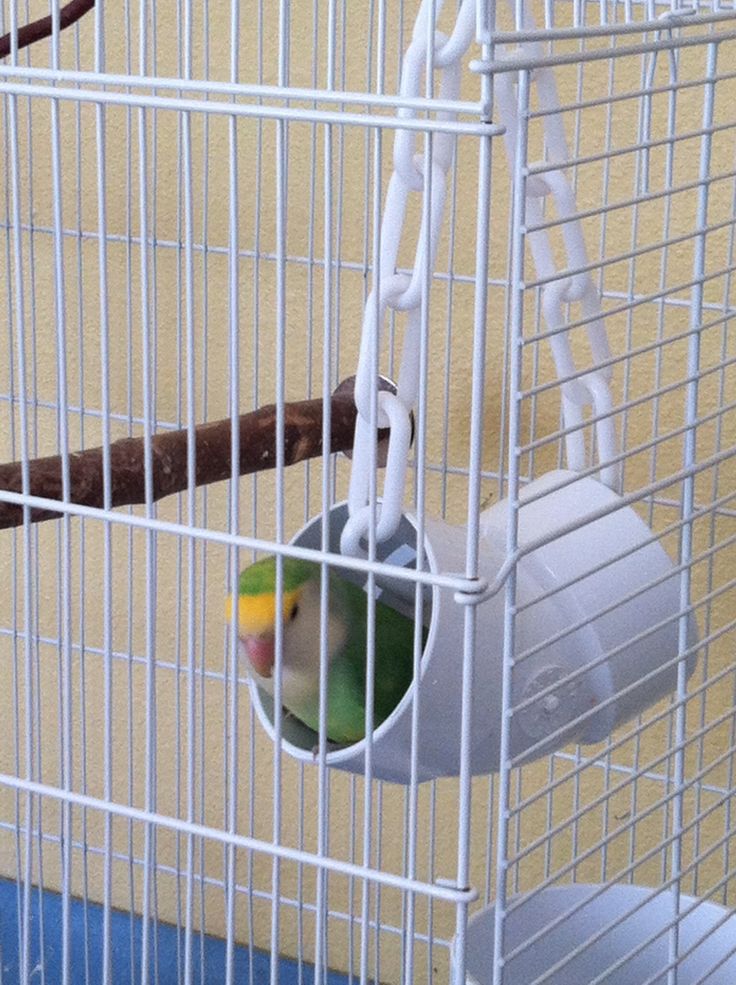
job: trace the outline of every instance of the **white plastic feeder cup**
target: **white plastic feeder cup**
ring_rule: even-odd
[[[621,503],[620,497],[598,481],[559,469],[526,486],[519,512],[519,547],[544,539],[548,542],[520,558],[518,565],[515,661],[512,672],[511,756],[515,763],[530,761],[572,742],[599,742],[619,724],[676,689],[681,585],[669,557],[633,508],[623,506],[593,520],[589,517]],[[435,587],[425,590],[425,622],[429,629],[419,676],[390,715],[373,733],[373,776],[405,784],[410,781],[412,700],[419,702],[418,780],[459,774],[464,607],[456,602],[450,591]],[[499,769],[503,659],[504,591],[479,604],[473,687],[471,773],[487,774]],[[462,572],[465,561],[466,529],[428,518],[425,522],[425,558],[432,573]],[[505,561],[508,502],[500,501],[481,517],[481,573],[491,584]],[[378,560],[412,568],[415,556],[416,530],[414,517],[405,514],[395,535],[378,546]],[[282,722],[283,749],[298,759],[312,763],[317,737],[312,730],[287,717]],[[381,600],[413,616],[414,584],[397,578],[382,584]],[[329,766],[364,773],[365,740],[326,754]],[[261,722],[273,738],[273,700],[251,680],[251,693]],[[338,553],[340,535],[348,514],[343,503],[330,513],[329,549]],[[292,541],[300,546],[319,548],[321,519],[316,517]],[[697,627],[691,614],[687,624],[688,651],[684,658],[688,677],[696,665]],[[341,575],[363,585],[366,576],[342,570]]]
[[[559,968],[544,980],[547,985],[583,985],[604,980],[607,985],[633,985],[640,982],[667,985],[672,943],[670,929],[677,920],[677,985],[732,985],[736,980],[736,917],[721,905],[682,894],[678,901],[671,891],[631,885],[608,885],[573,884],[530,893],[527,898],[517,897],[505,920],[504,951],[508,953],[523,948],[505,963],[504,981],[511,985],[530,985],[559,964]],[[469,985],[490,985],[493,976],[491,959],[494,943],[494,909],[493,905],[471,916],[466,933],[466,980]],[[536,940],[524,949],[524,943],[536,936]]]

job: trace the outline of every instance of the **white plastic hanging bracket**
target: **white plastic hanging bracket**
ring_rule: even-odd
[[[541,288],[541,304],[556,370],[561,386],[567,464],[571,469],[582,471],[590,463],[585,441],[586,421],[584,410],[589,407],[596,438],[596,453],[601,465],[600,480],[614,490],[620,487],[620,471],[611,392],[611,354],[603,319],[600,294],[593,280],[574,193],[564,169],[570,159],[554,74],[547,65],[529,73],[536,88],[538,103],[545,112],[543,119],[547,157],[545,161],[525,164],[525,223],[526,235]],[[515,85],[518,73],[502,72],[496,76],[495,89],[499,120],[505,127],[505,144],[511,172],[515,174],[515,158],[520,121]],[[583,312],[578,326],[585,329],[593,363],[588,370],[579,368],[574,360],[570,339],[569,304],[579,303]],[[543,207],[547,197],[554,201],[565,250],[565,266],[559,269],[547,229]],[[539,42],[528,42],[501,56],[504,60],[527,59],[541,55]],[[524,8],[524,30],[534,30],[535,24],[528,9]]]
[[[446,197],[447,173],[452,165],[456,140],[454,133],[437,133],[424,137],[430,154],[417,153],[417,133],[412,130],[397,130],[393,150],[394,171],[390,179],[381,224],[377,282],[366,299],[355,388],[357,415],[348,501],[349,518],[341,534],[341,552],[351,555],[364,555],[375,507],[376,515],[375,538],[379,543],[392,537],[402,517],[411,433],[411,412],[418,396],[422,306],[425,300],[425,271],[433,269],[441,230]],[[415,98],[421,96],[428,66],[440,75],[439,96],[449,102],[460,98],[461,62],[474,37],[476,0],[462,0],[452,33],[448,36],[435,28],[444,0],[423,0],[402,66],[400,95]],[[381,354],[382,328],[389,310],[406,313],[406,324],[396,394],[375,393],[375,374]],[[410,192],[422,195],[424,205],[412,271],[407,275],[396,270]],[[380,502],[371,503],[371,445],[377,428],[389,429],[385,478]],[[416,116],[415,109],[403,107],[398,111],[402,119]],[[457,114],[446,110],[437,114],[438,119],[453,120]]]

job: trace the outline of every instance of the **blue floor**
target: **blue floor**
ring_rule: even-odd
[[[41,894],[33,888],[31,907],[31,951],[29,967],[33,984],[56,985],[62,981],[62,897],[57,893],[46,891]],[[103,907],[73,899],[71,903],[70,952],[70,982],[74,985],[96,985],[102,981]],[[16,985],[21,979],[19,952],[19,916],[22,906],[23,891],[13,882],[0,879],[0,985]],[[112,976],[114,984],[139,982],[141,977],[141,953],[142,919],[120,911],[111,913],[112,933]],[[153,985],[176,985],[184,980],[184,933],[172,925],[158,923],[149,945],[151,953],[149,982]],[[222,985],[225,980],[225,942],[221,939],[196,933],[192,945],[192,985]],[[234,954],[234,983],[248,983],[252,960],[254,982],[261,984],[270,981],[270,955],[264,952],[236,946]],[[313,968],[307,965],[298,966],[294,960],[280,959],[277,980],[284,985],[310,985],[314,979]],[[347,985],[347,976],[331,972],[327,976],[328,985]]]

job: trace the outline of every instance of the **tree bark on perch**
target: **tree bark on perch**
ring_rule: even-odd
[[[284,404],[284,465],[290,465],[322,455],[323,404],[321,398]],[[276,405],[268,405],[239,417],[239,476],[274,468],[276,463]],[[145,458],[143,437],[121,439],[110,444],[111,506],[116,507],[145,503]],[[151,457],[153,501],[187,489],[187,429],[154,434],[151,439]],[[231,422],[230,418],[199,425],[194,429],[196,465],[194,484],[200,486],[228,479],[231,475]],[[104,508],[103,449],[98,447],[69,454],[70,502],[98,508]],[[353,447],[356,412],[351,386],[332,395],[330,452],[347,451]],[[59,455],[29,461],[30,494],[62,501],[62,461]],[[21,462],[0,465],[0,490],[23,493]],[[23,506],[0,501],[0,530],[23,524]],[[59,517],[60,512],[49,509],[31,509],[31,523]],[[379,430],[379,439],[388,433]]]
[[[53,31],[52,16],[48,15],[33,22],[19,27],[17,31],[17,46],[18,50],[50,36]],[[95,0],[69,0],[71,1],[59,9],[59,30],[63,30],[76,22],[95,5]],[[11,34],[9,32],[0,38],[0,58],[6,58],[11,53]]]
[[[110,507],[146,503],[146,457],[143,437],[110,442]],[[152,497],[154,501],[188,489],[187,451],[188,431],[183,429],[151,435]],[[276,467],[276,405],[269,405],[239,417],[239,476]],[[284,466],[322,455],[323,402],[319,399],[284,404]],[[231,419],[201,424],[195,428],[195,487],[231,478]],[[68,454],[70,503],[103,509],[106,504],[102,446]],[[352,378],[342,383],[331,397],[330,453],[351,451],[353,445],[356,415]],[[29,495],[63,502],[62,457],[57,455],[29,461]],[[15,29],[17,50],[53,35],[53,18],[49,15]],[[59,31],[68,28],[95,7],[95,0],[70,0],[58,10]],[[23,494],[23,469],[20,461],[0,465],[0,490]],[[23,525],[24,507],[0,500],[0,530]],[[48,508],[31,508],[31,523],[60,517],[61,511]],[[0,37],[0,60],[12,52],[11,32]],[[385,464],[387,430],[379,430],[379,465]],[[378,389],[395,391],[395,385],[380,377]]]

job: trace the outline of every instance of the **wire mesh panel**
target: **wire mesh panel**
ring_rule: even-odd
[[[315,2],[96,5],[68,27],[69,9],[52,6],[49,36],[24,48],[18,28],[50,13],[46,5],[2,3],[2,95],[0,433],[0,665],[6,740],[0,748],[0,980],[114,982],[317,981],[551,983],[727,983],[736,972],[733,918],[734,631],[736,378],[733,372],[736,37],[733,7],[622,3],[528,5]],[[322,682],[321,729],[309,729],[279,698],[289,673],[287,629],[276,629],[274,676],[258,680],[225,607],[243,568],[268,552],[321,563],[311,642]],[[328,571],[367,590],[362,665],[377,665],[378,601],[396,605],[415,625],[408,661],[412,683],[385,722],[360,721],[367,739],[335,744],[325,730],[335,588]],[[374,431],[398,433],[372,380],[380,373],[398,384],[398,401],[415,378],[406,484],[391,483],[399,458],[382,468]],[[366,537],[352,554],[341,538],[365,479]],[[382,505],[398,487],[404,496],[402,525],[381,536]],[[408,185],[402,224],[396,224],[390,191],[397,172]],[[279,562],[272,611],[280,613],[290,590]],[[333,394],[358,371],[357,407]],[[371,438],[349,459],[356,416]],[[367,404],[360,401],[363,366],[370,368]],[[377,313],[382,282],[392,304]]]

